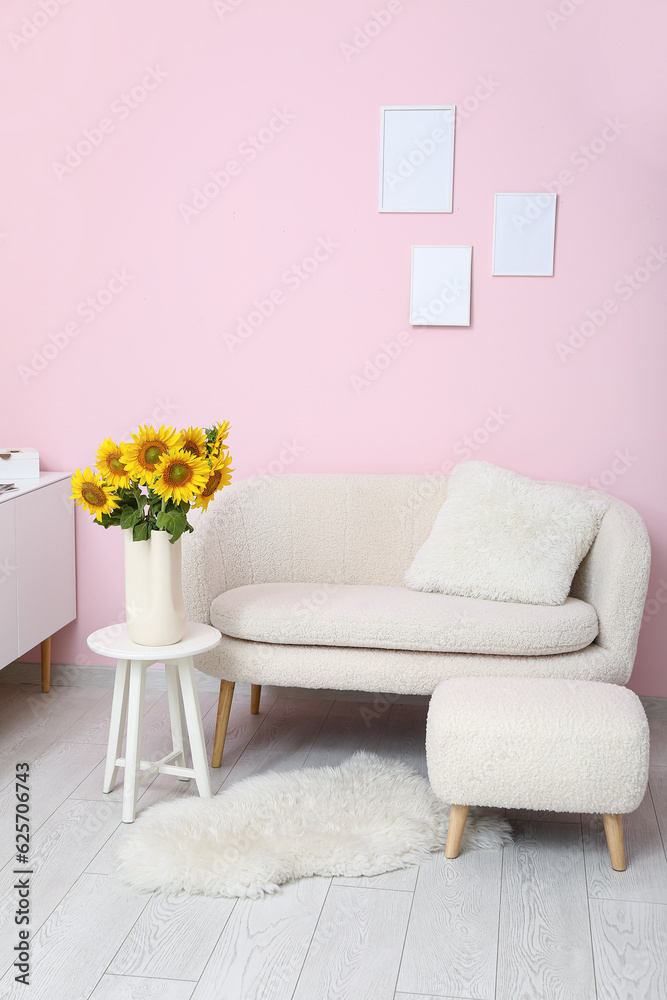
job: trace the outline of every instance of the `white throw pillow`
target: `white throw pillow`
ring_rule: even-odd
[[[593,541],[608,505],[603,498],[583,488],[535,481],[489,463],[470,461],[456,465],[449,479],[446,499],[437,516],[431,534],[418,551],[405,575],[405,583],[411,589],[477,598],[529,604],[560,605],[567,599],[574,574]]]

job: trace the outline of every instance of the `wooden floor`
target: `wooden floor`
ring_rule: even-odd
[[[257,902],[139,895],[115,881],[112,856],[120,827],[120,787],[106,797],[100,792],[112,690],[102,687],[53,687],[48,696],[29,684],[1,684],[0,689],[0,933],[0,997],[36,1000],[140,1000],[421,1000],[468,998],[483,1000],[663,1000],[667,997],[667,715],[653,718],[651,787],[640,809],[625,821],[628,872],[616,873],[610,869],[600,818],[574,815],[513,813],[515,843],[503,851],[470,851],[449,862],[439,853],[422,866],[371,878],[307,878]],[[279,696],[278,690],[265,695],[259,716],[249,715],[249,691],[240,687],[234,702],[223,767],[212,773],[214,793],[242,778],[269,770],[338,763],[359,747],[408,762],[424,772],[424,706]],[[15,763],[31,761],[33,845],[31,988],[14,983],[13,949],[17,941],[13,816]],[[166,752],[169,736],[166,695],[158,689],[146,694],[144,757],[154,759]],[[139,811],[161,801],[196,794],[192,785],[161,774],[141,791]],[[210,691],[200,693],[208,750],[212,748],[216,695]]]

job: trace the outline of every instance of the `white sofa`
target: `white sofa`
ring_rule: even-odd
[[[448,489],[446,476],[286,474],[275,477],[240,481],[222,491],[204,514],[195,511],[195,533],[184,536],[183,561],[184,594],[188,619],[215,625],[223,634],[219,647],[198,657],[197,668],[223,680],[215,757],[221,755],[234,682],[430,695],[441,681],[454,676],[503,675],[585,679],[625,684],[632,669],[648,580],[650,549],[643,521],[633,508],[611,496],[596,539],[576,575],[564,606],[512,604],[413,591],[403,587],[403,575],[429,532]]]

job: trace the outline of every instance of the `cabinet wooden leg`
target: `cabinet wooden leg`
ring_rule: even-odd
[[[250,713],[253,714],[258,714],[260,706],[261,689],[261,685],[255,685],[251,685],[251,690]]]
[[[603,820],[612,868],[617,871],[626,871],[626,866],[622,822],[622,816],[619,814],[603,814]]]
[[[42,692],[47,693],[50,691],[51,646],[51,638],[50,636],[41,642],[41,670]]]
[[[220,767],[222,758],[235,684],[224,680],[221,681],[212,759],[212,767]]]
[[[445,857],[451,859],[458,857],[463,833],[469,810],[469,806],[452,804],[450,810],[450,816],[445,851]]]

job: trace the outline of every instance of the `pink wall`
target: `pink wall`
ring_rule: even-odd
[[[663,246],[667,151],[665,118],[667,6],[657,0],[565,0],[336,2],[296,0],[141,0],[6,0],[2,9],[3,187],[0,246],[5,287],[0,305],[5,329],[2,444],[37,446],[45,469],[69,469],[89,463],[104,436],[122,437],[140,422],[197,423],[228,417],[238,477],[271,471],[434,472],[457,458],[474,455],[532,476],[602,484],[638,508],[648,523],[654,544],[653,611],[644,625],[633,685],[642,694],[666,695],[667,610],[654,596],[667,578],[664,368],[665,257],[653,254]],[[458,104],[453,215],[389,215],[377,213],[379,111],[381,104]],[[388,342],[407,329],[412,244],[473,244],[473,321],[470,329],[418,328],[391,365],[362,387],[352,381]],[[568,182],[559,198],[555,278],[491,278],[493,192],[542,190],[560,176]],[[79,618],[54,643],[55,662],[92,662],[84,638],[93,629],[119,619],[122,607],[121,538],[78,515]],[[243,317],[277,288],[283,299],[250,337],[235,345],[229,338]],[[611,298],[616,309],[590,337],[574,334],[574,350],[561,358],[557,349]],[[296,270],[322,241],[331,249],[304,282]],[[87,136],[91,150],[79,161],[65,153]],[[506,415],[492,434],[483,429],[491,408]],[[211,172],[218,172],[225,191],[209,185]]]

